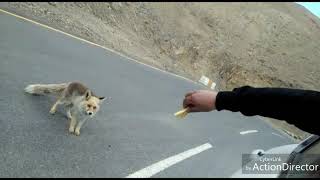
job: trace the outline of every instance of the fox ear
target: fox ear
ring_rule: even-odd
[[[103,97],[99,97],[97,98],[101,101],[99,102],[102,102],[107,98]]]
[[[86,91],[85,96],[86,100],[89,100],[91,97],[91,91],[87,90],[89,91]]]

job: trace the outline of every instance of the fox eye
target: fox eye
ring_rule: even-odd
[[[87,107],[90,108],[91,106],[92,105],[88,104]]]
[[[96,109],[96,106],[93,106],[93,109]]]

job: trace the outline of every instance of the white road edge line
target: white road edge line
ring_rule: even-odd
[[[259,131],[255,130],[246,130],[248,131],[243,131],[239,133],[242,135],[248,134],[251,133],[255,133]]]
[[[173,165],[190,157],[209,149],[213,147],[212,146],[210,143],[206,143],[197,147],[183,152],[160,161],[149,166],[131,174],[126,177],[127,178],[148,178],[156,174]]]
[[[81,38],[70,34],[57,29],[51,27],[40,23],[26,18],[15,14],[4,10],[0,8],[0,12],[2,12],[13,16],[24,20],[35,24],[51,30],[61,33],[68,36],[79,40],[90,44],[104,49],[114,53],[127,59],[131,60],[135,62],[149,67],[156,70],[178,77],[193,83],[196,84],[198,84],[192,80],[182,76],[169,72],[166,71],[152,66],[141,62],[125,55],[119,52],[114,50],[92,42]]]
[[[284,138],[284,137],[276,133],[272,133],[274,132],[270,133],[272,134],[279,137]]]

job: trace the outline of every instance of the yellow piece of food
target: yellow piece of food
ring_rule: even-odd
[[[186,108],[184,109],[179,111],[174,114],[175,116],[179,118],[183,118],[186,117],[187,113],[188,114],[187,110],[188,112],[188,108]]]

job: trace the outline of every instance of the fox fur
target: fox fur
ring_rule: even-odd
[[[67,112],[67,116],[70,121],[69,132],[79,136],[80,134],[80,130],[82,126],[86,120],[92,118],[99,111],[101,103],[105,100],[105,97],[96,96],[90,89],[83,84],[79,82],[68,82],[70,83],[52,84],[30,84],[24,89],[26,93],[37,95],[47,95],[51,94],[57,97],[57,101],[54,103],[49,112],[52,114],[55,114],[58,105],[64,105]]]

